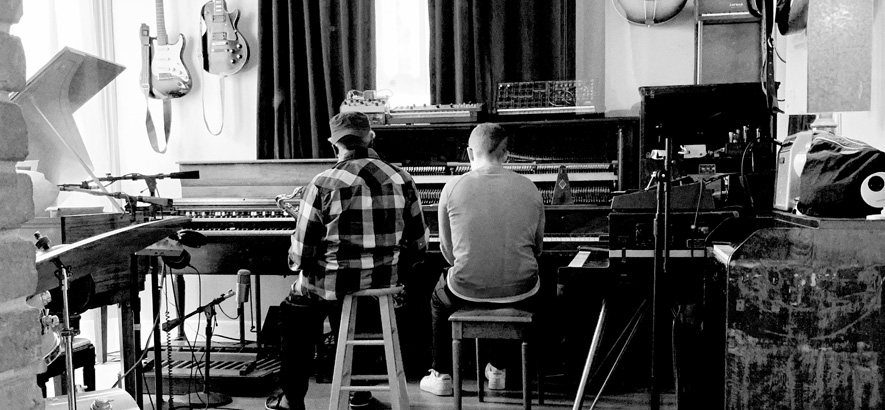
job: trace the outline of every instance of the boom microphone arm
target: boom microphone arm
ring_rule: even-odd
[[[219,304],[228,298],[232,297],[236,294],[234,290],[230,289],[225,293],[214,299],[207,304],[199,307],[183,317],[174,319],[163,323],[162,328],[163,331],[167,332],[173,329],[189,318],[195,315],[206,311],[214,306]]]
[[[104,177],[99,177],[98,181],[111,182],[121,180],[162,179],[166,178],[173,179],[200,179],[199,170],[193,170],[195,171],[176,172],[164,174],[145,175],[143,174],[134,173],[121,176],[114,176],[108,175]]]
[[[98,181],[107,182],[114,182],[122,180],[145,180],[146,183],[151,196],[156,196],[156,180],[168,178],[171,179],[200,179],[199,170],[192,170],[194,171],[177,172],[161,174],[148,175],[137,173],[132,173],[120,176],[112,176],[109,174],[104,177],[97,178]],[[89,183],[92,181],[83,181],[78,187],[86,189],[90,188]]]

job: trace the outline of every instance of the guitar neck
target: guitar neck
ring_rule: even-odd
[[[164,9],[163,0],[155,0],[156,11],[157,27],[157,43],[160,45],[168,45],[168,37],[166,31],[165,24]]]

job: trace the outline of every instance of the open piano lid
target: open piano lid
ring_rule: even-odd
[[[43,173],[48,180],[55,184],[61,183],[60,178],[79,180],[87,179],[88,173],[84,168],[93,169],[89,155],[72,114],[124,71],[125,67],[71,48],[65,47],[60,51],[30,79],[22,91],[12,95],[11,100],[19,105],[27,122],[29,137],[28,160],[40,160],[37,170]]]

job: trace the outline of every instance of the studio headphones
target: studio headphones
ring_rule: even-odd
[[[207,243],[207,238],[202,234],[196,231],[187,229],[183,229],[170,235],[169,238],[177,242],[186,247],[199,248]],[[190,265],[191,255],[184,249],[179,257],[173,257],[163,256],[162,258],[164,263],[172,269],[184,269]]]

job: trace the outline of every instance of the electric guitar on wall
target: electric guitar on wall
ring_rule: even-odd
[[[201,15],[204,29],[202,38],[203,58],[203,69],[211,74],[224,76],[236,73],[241,70],[248,60],[248,46],[244,38],[239,32],[236,27],[239,17],[239,10],[228,13],[225,0],[211,0],[204,4]]]
[[[188,69],[182,60],[183,52],[186,42],[183,34],[179,34],[179,41],[170,44],[165,28],[163,0],[156,0],[157,37],[150,40],[149,64],[144,62],[145,66],[149,66],[149,96],[153,98],[162,99],[178,98],[187,94],[192,89],[192,80]]]

